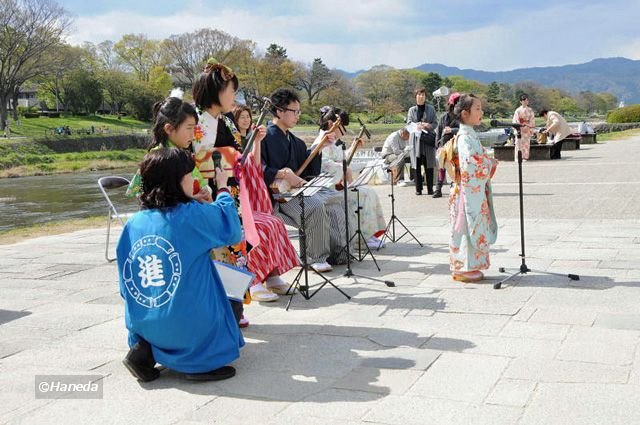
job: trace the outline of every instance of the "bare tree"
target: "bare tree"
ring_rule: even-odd
[[[47,51],[60,43],[63,36],[71,24],[71,20],[67,12],[55,2],[48,0],[0,0],[0,30],[0,126],[4,128],[7,118],[7,101],[12,98],[14,102],[14,114],[17,106],[17,97],[20,86],[26,81],[42,74],[47,69],[47,64],[42,60]]]
[[[336,84],[337,78],[322,61],[322,58],[316,58],[309,68],[303,67],[302,70],[296,77],[295,83],[297,88],[304,91],[307,95],[308,105],[311,106],[319,94]]]
[[[163,60],[160,48],[160,42],[150,39],[144,34],[125,34],[120,41],[114,44],[113,49],[121,62],[131,68],[137,76],[139,81],[149,82],[150,72],[153,67],[163,65]]]
[[[178,84],[184,87],[190,87],[208,59],[213,58],[235,69],[235,65],[240,65],[242,53],[247,51],[251,53],[255,46],[248,40],[243,40],[219,30],[204,28],[191,33],[185,33],[171,36],[163,42],[162,47],[169,64],[171,73]]]

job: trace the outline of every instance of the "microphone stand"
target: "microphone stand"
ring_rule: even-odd
[[[521,253],[518,255],[522,258],[519,270],[513,273],[509,276],[498,282],[493,285],[493,289],[501,289],[503,283],[508,281],[518,275],[523,275],[533,271],[526,265],[524,226],[524,215],[523,192],[522,165],[523,161],[522,152],[519,148],[517,151],[518,172],[519,190],[519,208],[520,230]],[[574,281],[580,280],[579,275],[575,274],[564,274],[548,272],[538,272],[541,273],[565,277],[565,276]],[[518,141],[521,139],[521,135],[520,126],[514,127],[516,129]],[[506,273],[506,269],[500,266],[499,271],[502,273]]]
[[[392,281],[374,278],[362,275],[354,274],[351,268],[351,259],[354,258],[350,252],[350,243],[351,239],[349,233],[349,215],[347,179],[346,180],[347,172],[347,162],[345,152],[346,147],[344,143],[342,143],[343,157],[342,161],[343,177],[344,213],[345,211],[345,235],[346,244],[341,251],[346,251],[347,257],[347,268],[344,275],[346,277],[359,277],[384,283],[388,287],[396,287],[395,283]],[[377,264],[372,254],[372,256],[377,268]],[[359,239],[357,243],[361,243]],[[370,249],[368,253],[371,253]],[[362,237],[361,232],[360,235]]]

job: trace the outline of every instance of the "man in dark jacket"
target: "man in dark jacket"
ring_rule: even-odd
[[[436,165],[435,152],[435,130],[437,123],[437,119],[435,110],[433,106],[426,103],[427,97],[425,88],[419,88],[414,91],[416,102],[416,106],[411,107],[407,114],[407,124],[416,123],[416,129],[412,132],[410,144],[413,146],[412,161],[412,166],[415,166],[416,176],[416,194],[421,196],[423,187],[423,180],[421,167],[425,170],[427,191],[429,195],[433,194],[434,169]]]

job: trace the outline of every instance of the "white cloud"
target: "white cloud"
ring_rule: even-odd
[[[265,15],[265,9],[219,9],[207,8],[203,1],[190,1],[181,13],[162,17],[151,17],[138,13],[115,11],[97,16],[76,18],[74,33],[68,39],[75,44],[85,41],[100,42],[107,39],[116,41],[125,33],[144,33],[154,39],[207,27],[219,29],[239,37],[254,40],[262,50],[274,42],[284,46],[292,59],[308,63],[320,56],[328,66],[353,71],[384,63],[399,68],[416,66],[426,62],[493,71],[535,66],[560,65],[587,61],[594,58],[621,55],[640,59],[640,46],[636,21],[640,13],[640,5],[622,0],[591,4],[586,2],[577,7],[571,2],[557,1],[548,6],[540,3],[524,15],[521,10],[501,10],[500,20],[484,9],[472,26],[466,25],[467,17],[479,6],[468,3],[464,9],[457,10],[452,6],[445,12],[430,8],[427,13],[415,10],[416,4],[408,0],[391,2],[383,0],[364,1],[326,0],[297,4],[294,15],[278,15],[278,5],[272,7],[273,16]],[[451,23],[447,26],[442,24],[442,19]]]

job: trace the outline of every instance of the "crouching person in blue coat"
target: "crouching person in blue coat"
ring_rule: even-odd
[[[201,203],[192,199],[194,163],[189,152],[174,148],[162,148],[148,153],[139,167],[142,180],[141,209],[125,225],[117,247],[117,255],[121,294],[125,303],[125,323],[129,333],[128,343],[131,348],[123,362],[132,374],[141,381],[150,381],[159,377],[159,371],[155,367],[156,362],[168,368],[184,374],[188,380],[220,380],[235,376],[235,369],[227,365],[239,357],[239,350],[244,342],[220,278],[209,256],[211,249],[238,243],[243,236],[235,202],[226,189],[227,174],[221,170],[217,173],[216,182],[219,189],[215,202]]]

